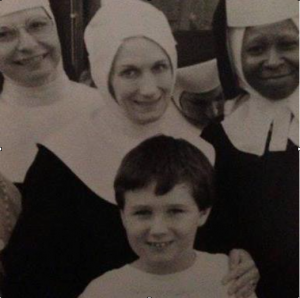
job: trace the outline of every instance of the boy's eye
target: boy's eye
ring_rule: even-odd
[[[185,212],[185,210],[178,208],[174,208],[169,210],[168,209],[168,213],[173,215],[177,214],[181,214]]]
[[[139,70],[134,68],[129,68],[127,69],[126,69],[122,71],[121,70],[120,76],[124,78],[130,79],[137,78],[139,74]]]
[[[151,211],[149,210],[138,210],[133,213],[136,217],[137,216],[143,217],[151,215]]]

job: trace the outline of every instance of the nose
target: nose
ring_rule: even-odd
[[[18,39],[18,46],[17,44],[18,50],[23,51],[30,50],[36,46],[37,44],[37,43],[36,39],[23,28],[24,29],[20,29]]]
[[[153,236],[161,236],[165,235],[168,231],[168,225],[165,218],[161,215],[154,217],[151,223],[150,230],[150,235]]]
[[[157,81],[154,74],[144,74],[141,80],[139,88],[140,94],[145,97],[150,98],[154,97],[158,94],[159,90],[158,86],[157,85]]]
[[[272,69],[275,68],[279,67],[283,62],[283,60],[280,53],[274,48],[272,48],[268,53],[268,54],[267,58],[265,62],[265,66]]]

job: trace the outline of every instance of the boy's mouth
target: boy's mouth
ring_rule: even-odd
[[[167,242],[147,242],[148,245],[152,247],[159,248],[164,248],[172,244],[173,242],[174,241],[169,241]]]

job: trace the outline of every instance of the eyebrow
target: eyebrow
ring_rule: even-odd
[[[138,65],[132,64],[132,62],[126,63],[128,62],[124,62],[124,63],[119,65],[119,67],[126,68],[137,68],[140,66]],[[168,63],[168,60],[166,59],[160,59],[162,60],[158,60],[153,63],[153,65],[163,63]]]

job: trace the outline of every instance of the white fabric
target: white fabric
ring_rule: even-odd
[[[101,8],[92,19],[85,32],[85,41],[89,56],[92,77],[99,90],[106,104],[110,106],[110,109],[115,109],[115,113],[119,113],[119,117],[125,117],[124,112],[118,105],[112,97],[108,89],[108,78],[114,58],[120,46],[127,38],[134,37],[146,37],[152,40],[161,46],[168,54],[175,74],[177,67],[177,59],[176,42],[174,38],[170,27],[166,18],[163,13],[150,4],[137,0],[107,0],[102,2]]]
[[[28,88],[19,86],[9,80],[5,80],[2,94],[0,96],[0,145],[3,149],[0,152],[0,171],[12,181],[17,182],[22,182],[28,169],[32,162],[37,151],[36,143],[40,143],[47,137],[60,129],[65,125],[76,119],[82,114],[87,113],[100,105],[101,101],[99,94],[94,90],[81,84],[70,81],[63,71],[60,76],[54,81],[44,86]]]
[[[108,91],[108,78],[113,59],[124,38],[133,37],[137,34],[152,39],[160,45],[170,57],[174,71],[176,71],[177,61],[175,43],[168,23],[164,15],[154,7],[147,3],[137,0],[116,1],[115,6],[105,6],[107,1],[103,3],[103,7],[94,17],[87,29],[86,36],[87,47],[89,52],[93,78],[98,86],[100,92],[104,97],[104,106],[100,111],[80,120],[44,143],[52,151],[92,190],[105,200],[115,204],[113,184],[117,169],[126,153],[144,140],[158,134],[163,134],[186,139],[203,151],[211,162],[214,163],[214,152],[211,146],[200,138],[200,131],[186,121],[171,101],[164,115],[156,122],[145,125],[140,125],[131,121],[126,115]],[[156,34],[159,27],[160,34]]]
[[[297,16],[299,13],[298,1],[292,0],[227,0],[226,2],[227,22],[229,27],[245,27],[263,25],[277,22]]]
[[[299,87],[288,97],[284,99],[276,101],[272,101],[262,96],[247,83],[242,68],[242,61],[241,57],[243,40],[245,31],[245,28],[232,28],[228,30],[229,42],[229,51],[235,72],[237,73],[240,87],[248,93],[243,99],[237,98],[234,104],[228,103],[232,108],[232,112],[222,123],[224,129],[233,145],[241,151],[254,154],[260,156],[264,154],[268,134],[272,126],[272,133],[269,150],[272,151],[285,151],[289,138],[295,145],[299,146]],[[292,19],[299,29],[298,18]]]
[[[189,66],[177,69],[177,80],[175,85],[174,96],[174,100],[177,106],[177,107],[181,109],[180,98],[181,94],[185,91],[193,93],[203,93],[211,91],[217,88],[221,85],[218,74],[217,63],[216,58],[208,61],[194,65]]]
[[[228,270],[228,260],[227,256],[219,254],[215,255],[197,251],[197,258],[193,265],[189,268],[181,272],[164,275],[156,275],[147,273],[135,268],[131,265],[127,265],[119,269],[111,271],[92,281],[83,293],[79,298],[98,298],[102,297],[109,298],[139,298],[143,297],[164,298],[229,298],[227,291],[227,287],[223,286],[221,282]],[[256,298],[254,294],[251,298]]]
[[[20,11],[28,9],[30,9],[38,7],[43,7],[52,18],[54,19],[50,6],[49,0],[3,0],[1,1],[0,2],[0,17],[6,15]]]

